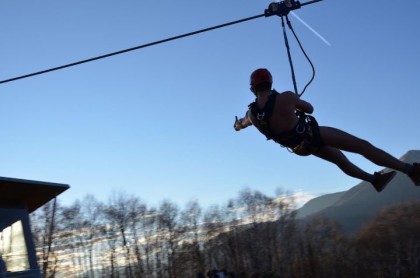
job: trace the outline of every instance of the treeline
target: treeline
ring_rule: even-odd
[[[354,235],[346,235],[334,221],[318,218],[304,223],[296,218],[296,209],[292,196],[270,197],[256,191],[245,189],[223,206],[213,206],[203,209],[197,201],[191,201],[182,208],[166,199],[157,207],[150,207],[137,197],[123,193],[113,194],[106,203],[98,201],[91,195],[68,206],[62,206],[58,201],[52,201],[31,215],[32,227],[41,269],[46,277],[166,277],[170,278],[203,277],[213,269],[225,270],[229,277],[420,277],[420,202],[412,202],[393,206],[382,211]]]

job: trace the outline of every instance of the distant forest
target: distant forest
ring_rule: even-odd
[[[420,201],[395,205],[381,211],[356,233],[351,235],[345,234],[336,223],[329,219],[319,218],[304,222],[296,219],[296,208],[293,197],[283,194],[278,197],[269,197],[258,191],[245,189],[224,205],[216,205],[203,209],[197,201],[191,201],[182,208],[169,200],[162,201],[158,207],[150,207],[139,198],[125,193],[113,193],[107,202],[102,202],[89,195],[68,206],[60,205],[59,200],[53,200],[31,215],[32,229],[37,250],[39,265],[45,277],[127,277],[166,278],[211,277],[210,269],[225,273],[223,277],[355,277],[420,277]]]

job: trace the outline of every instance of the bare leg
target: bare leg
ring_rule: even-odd
[[[384,151],[374,146],[367,141],[354,136],[341,130],[335,128],[322,126],[320,129],[320,133],[325,145],[341,150],[359,154],[363,156],[367,159],[376,164],[380,166],[386,167],[407,173],[407,168],[405,163],[396,158]]]
[[[327,146],[322,146],[319,150],[315,155],[316,156],[323,159],[333,163],[337,165],[343,172],[350,176],[363,180],[370,182],[374,181],[374,176],[364,171],[349,161],[347,158],[339,149]]]

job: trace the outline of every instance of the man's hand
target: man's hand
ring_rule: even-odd
[[[305,116],[305,112],[301,111],[297,109],[295,112],[295,115],[300,118]]]
[[[236,115],[235,117],[234,129],[237,131],[239,131],[242,127],[241,119],[240,121]]]

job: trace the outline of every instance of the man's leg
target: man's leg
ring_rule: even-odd
[[[349,161],[347,158],[339,149],[327,146],[322,146],[314,155],[318,157],[331,162],[335,164],[344,172],[348,175],[371,183],[377,192],[381,192],[392,179],[397,172],[393,171],[386,173],[375,173],[372,175],[364,171]]]
[[[380,166],[386,167],[406,173],[409,173],[411,170],[411,165],[405,163],[396,158],[384,151],[374,146],[367,141],[359,138],[343,131],[335,128],[321,126],[320,131],[321,137],[325,144],[325,145],[346,151],[359,154],[363,156],[372,162]]]
[[[318,157],[333,163],[337,165],[342,171],[348,175],[365,181],[372,182],[374,181],[374,175],[368,173],[364,171],[348,160],[347,158],[339,149],[327,146],[323,146],[314,155]]]

